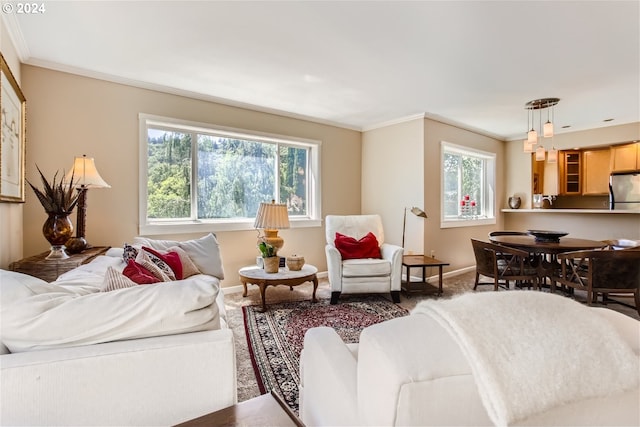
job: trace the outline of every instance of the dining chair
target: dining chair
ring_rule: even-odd
[[[534,290],[538,288],[538,272],[530,263],[529,253],[522,250],[479,240],[471,239],[471,241],[476,261],[476,274],[474,288],[475,291],[479,285],[493,285],[496,292],[501,285],[506,289],[510,289],[510,281],[515,281],[522,284],[527,283],[533,286]],[[484,276],[493,278],[493,282],[480,282],[480,276]]]
[[[640,250],[591,250],[567,252],[557,255],[561,265],[560,276],[552,278],[562,285],[570,288],[586,291],[587,295],[587,304],[590,305],[597,301],[598,295],[602,294],[603,304],[619,301],[610,300],[608,296],[633,296],[636,309],[640,315]]]

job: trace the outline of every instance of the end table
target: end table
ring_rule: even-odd
[[[44,280],[48,282],[55,281],[60,275],[92,260],[97,256],[105,254],[110,247],[108,246],[98,246],[87,249],[80,253],[74,254],[70,254],[68,259],[53,259],[47,260],[46,257],[49,253],[49,251],[11,263],[9,267],[10,270],[27,274]]]
[[[426,291],[431,286],[426,279],[426,267],[438,267],[438,274],[439,282],[437,296],[442,295],[443,289],[443,267],[451,264],[439,260],[435,258],[429,257],[422,255],[404,255],[401,266],[406,268],[406,280],[402,282],[402,290],[407,292]],[[422,282],[411,282],[410,270],[412,268],[422,268]],[[415,285],[419,285],[417,290]]]

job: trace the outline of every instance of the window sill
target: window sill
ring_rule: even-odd
[[[489,218],[470,220],[463,219],[457,220],[451,220],[441,221],[440,228],[447,228],[468,227],[477,226],[492,225],[496,225],[496,219],[495,217]]]
[[[236,220],[211,222],[193,221],[157,222],[139,226],[139,235],[145,236],[175,234],[180,234],[216,232],[237,231],[256,230],[253,226],[254,220],[252,219],[248,221],[240,221]],[[318,227],[322,226],[322,221],[314,219],[294,219],[290,218],[290,228],[303,228]]]

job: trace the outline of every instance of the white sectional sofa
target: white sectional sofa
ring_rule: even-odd
[[[529,317],[529,322],[518,323],[522,319],[517,313],[525,303],[513,304],[512,316],[502,319],[512,330],[521,331],[521,337],[502,338],[503,330],[498,323],[489,329],[489,337],[478,340],[480,346],[489,343],[489,352],[495,349],[495,357],[488,362],[499,374],[502,368],[507,369],[513,360],[523,357],[513,388],[497,402],[505,407],[530,405],[535,398],[551,398],[551,404],[522,418],[503,423],[490,416],[486,397],[486,378],[479,377],[483,363],[472,363],[469,349],[461,344],[455,328],[442,321],[442,317],[414,312],[410,315],[368,327],[361,333],[359,345],[346,345],[332,328],[311,328],[306,335],[301,359],[300,417],[306,426],[409,425],[469,425],[470,426],[509,424],[510,425],[640,425],[640,321],[605,308],[579,308],[603,328],[596,327],[597,334],[590,334],[588,326],[564,309],[547,311],[541,308],[529,311],[534,317],[545,317],[548,323],[556,326],[552,330],[539,329]],[[550,344],[533,340],[536,336],[552,336],[555,330],[574,332],[568,351],[550,339]],[[462,311],[465,315],[474,311],[479,316],[489,316],[494,309],[484,301]],[[516,294],[516,292],[489,292],[470,296],[494,298],[496,295]],[[575,382],[577,394],[562,391],[571,390]],[[616,338],[609,340],[599,329]],[[550,296],[579,304],[561,296]],[[517,291],[520,295],[531,292]]]
[[[107,292],[99,291],[106,271],[110,266],[121,272],[124,267],[121,250],[111,250],[104,256],[65,274],[50,284],[33,277],[14,272],[0,271],[2,352],[0,356],[0,425],[100,425],[104,426],[143,425],[172,425],[235,404],[237,400],[235,348],[232,331],[227,327],[223,294],[219,288],[219,278],[208,274],[197,274],[183,280],[134,287]],[[202,272],[223,272],[219,252],[207,253],[207,248],[218,248],[214,236],[191,241],[195,262]],[[160,250],[178,242],[157,242],[146,239],[143,243]]]

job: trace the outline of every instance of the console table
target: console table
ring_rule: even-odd
[[[438,297],[443,293],[443,267],[450,264],[434,258],[421,255],[403,255],[402,267],[406,268],[406,280],[402,282],[402,290],[408,292],[425,291],[431,286],[426,279],[426,267],[438,267],[438,272],[439,283],[438,286]],[[416,281],[412,282],[410,272],[411,268],[422,268],[422,281]]]
[[[55,281],[60,275],[92,260],[96,257],[105,254],[110,247],[106,246],[98,246],[87,249],[80,253],[74,254],[70,254],[68,258],[64,259],[51,259],[47,260],[46,257],[50,252],[49,251],[33,256],[16,261],[10,264],[9,269],[18,272],[27,274],[44,280],[48,282]]]

